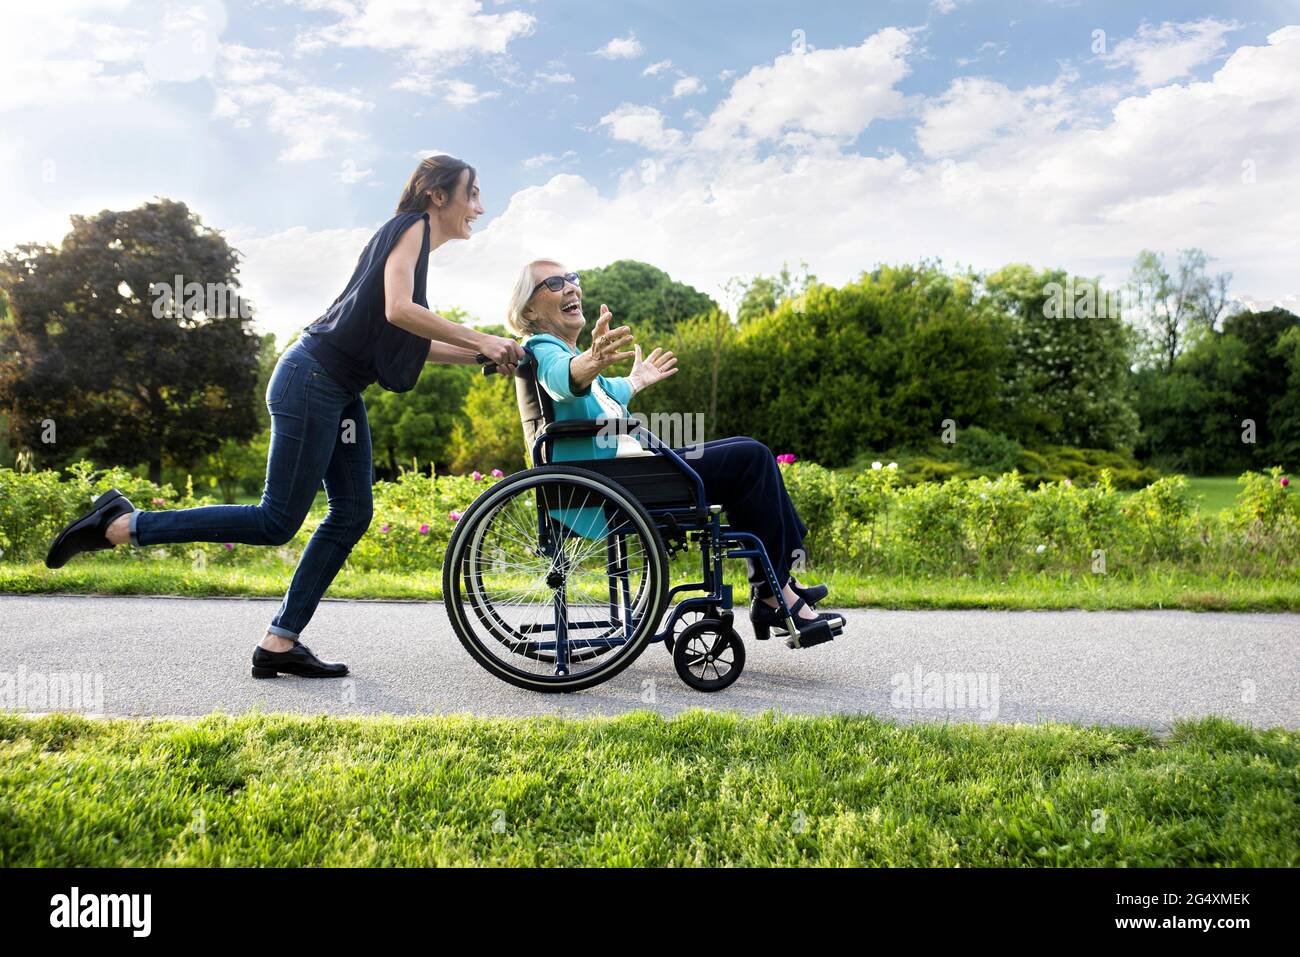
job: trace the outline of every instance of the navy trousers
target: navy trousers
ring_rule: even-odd
[[[709,441],[699,445],[675,449],[701,477],[709,504],[721,504],[731,528],[755,534],[764,545],[778,581],[783,584],[789,579],[791,566],[802,553],[802,541],[808,530],[800,518],[789,496],[773,453],[763,444],[752,438],[742,436]],[[757,583],[760,597],[772,597],[762,570],[750,559],[750,582]]]

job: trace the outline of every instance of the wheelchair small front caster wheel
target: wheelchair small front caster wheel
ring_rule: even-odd
[[[715,619],[703,619],[691,624],[678,635],[673,650],[674,666],[680,678],[693,689],[704,692],[716,692],[729,686],[741,675],[745,660],[744,646],[738,634]]]
[[[719,619],[718,610],[712,606],[703,606],[703,607],[682,612],[677,618],[671,630],[665,635],[664,642],[667,651],[671,654],[674,650],[676,643],[688,628],[706,619]]]

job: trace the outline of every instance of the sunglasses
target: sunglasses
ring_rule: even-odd
[[[580,287],[580,278],[578,273],[574,272],[570,272],[562,276],[554,276],[548,277],[537,284],[530,294],[530,298],[534,295],[544,286],[554,292],[560,292],[567,283]]]

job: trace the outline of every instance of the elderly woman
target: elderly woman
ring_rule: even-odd
[[[657,348],[645,357],[627,325],[610,330],[611,314],[603,304],[594,327],[591,348],[579,353],[576,340],[586,324],[578,275],[551,260],[537,260],[524,267],[513,291],[507,313],[507,324],[537,360],[537,380],[551,397],[558,420],[626,417],[632,396],[677,372],[675,355]],[[840,616],[816,613],[811,606],[828,594],[825,586],[805,587],[790,576],[791,565],[807,532],[790,499],[772,453],[765,445],[749,437],[730,437],[679,450],[702,479],[709,502],[722,505],[733,528],[754,533],[764,545],[801,634],[794,645],[804,647],[827,639],[844,624]],[[753,584],[750,614],[757,638],[766,639],[773,628],[788,637],[788,628],[763,573],[750,561],[750,580]],[[560,439],[556,448],[556,460],[645,454],[636,440],[620,435],[619,446],[589,438]],[[634,359],[629,376],[611,378],[600,374],[611,365],[627,358]]]

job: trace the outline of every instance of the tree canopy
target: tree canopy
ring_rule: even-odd
[[[203,225],[184,203],[161,199],[130,210],[71,217],[72,227],[59,246],[26,244],[0,255],[0,281],[11,303],[0,330],[0,403],[8,410],[9,443],[32,451],[37,464],[56,467],[86,453],[101,464],[131,466],[147,462],[151,479],[159,480],[164,462],[191,466],[228,439],[247,440],[258,430],[259,337],[248,328],[249,311],[237,291],[237,254],[218,232]]]

